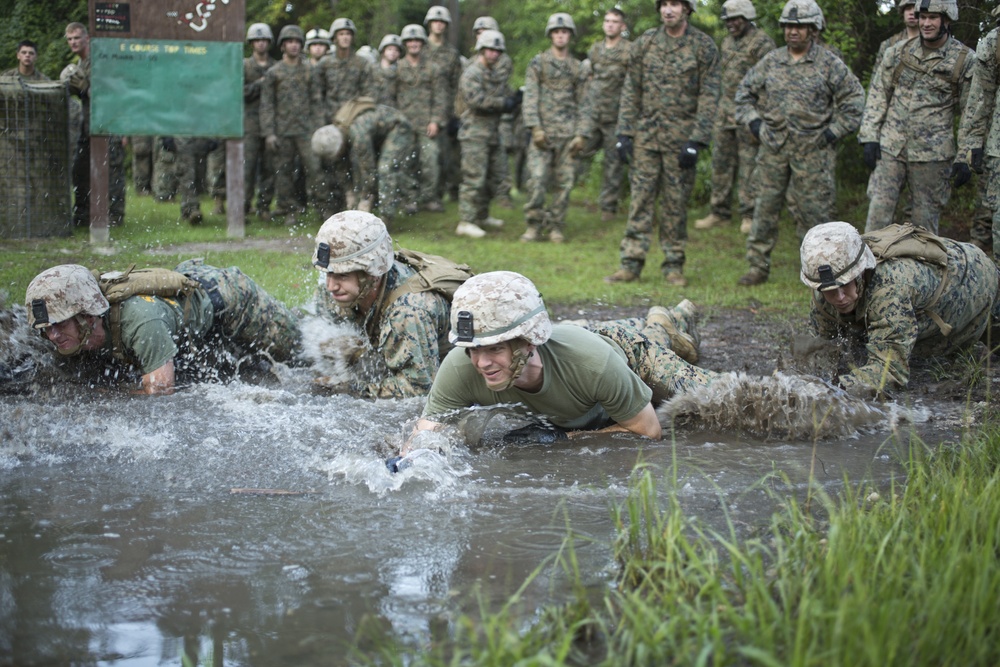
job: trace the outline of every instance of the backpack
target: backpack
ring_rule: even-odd
[[[358,116],[376,107],[376,103],[373,97],[362,96],[350,100],[342,105],[333,118],[333,123],[346,135],[351,125]]]
[[[110,304],[109,319],[113,356],[120,361],[130,363],[121,340],[121,303],[133,296],[153,296],[167,298],[185,298],[184,316],[187,320],[189,304],[185,299],[202,286],[198,282],[180,273],[168,269],[154,268],[135,270],[135,264],[131,264],[125,272],[112,272],[102,275],[96,270],[92,272],[97,280],[100,290]]]
[[[385,307],[407,293],[435,292],[443,296],[450,302],[456,289],[475,274],[467,264],[458,264],[446,258],[409,249],[401,248],[395,253],[395,259],[415,270],[415,274],[399,285],[381,301],[374,322],[380,321]]]

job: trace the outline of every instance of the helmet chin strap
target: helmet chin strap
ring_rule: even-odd
[[[56,350],[61,356],[72,356],[78,354],[84,347],[87,343],[94,330],[94,326],[90,322],[86,316],[79,314],[73,317],[77,323],[80,336],[78,344],[72,348],[68,349],[64,349],[57,347]]]
[[[527,349],[529,346],[527,342],[520,338],[510,341],[512,352],[512,362],[509,368],[511,372],[511,379],[502,386],[495,391],[502,391],[510,388],[522,373],[529,359],[533,356],[533,352]]]

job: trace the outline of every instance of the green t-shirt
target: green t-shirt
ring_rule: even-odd
[[[611,421],[620,423],[636,416],[651,400],[652,392],[628,366],[624,352],[609,339],[573,325],[555,325],[550,340],[536,349],[543,363],[543,385],[537,393],[526,392],[514,387],[496,392],[489,389],[463,348],[452,349],[442,363],[429,394],[423,415],[428,420],[452,411],[477,405],[494,405],[506,403],[519,403],[558,426],[572,430],[602,428]]]
[[[141,295],[130,297],[121,303],[121,339],[123,347],[127,350],[127,359],[137,361],[143,376],[161,367],[178,355],[178,345],[185,346],[192,340],[201,340],[212,326],[214,313],[211,303],[202,290],[196,290],[188,298],[191,302],[188,307],[188,318],[185,323],[185,301],[176,299]],[[111,338],[109,334],[107,344],[110,350]]]

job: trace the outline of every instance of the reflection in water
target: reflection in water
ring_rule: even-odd
[[[202,663],[327,665],[360,635],[386,632],[423,644],[459,613],[476,613],[480,598],[495,608],[561,547],[571,525],[586,586],[603,586],[613,578],[611,505],[624,499],[634,465],[642,460],[673,476],[686,511],[721,528],[726,510],[740,526],[756,526],[770,515],[771,501],[757,482],[774,471],[783,473],[793,487],[804,488],[811,474],[828,487],[868,478],[879,484],[898,474],[884,423],[872,432],[819,443],[817,463],[810,440],[759,441],[686,427],[659,443],[624,435],[593,435],[548,446],[501,445],[502,433],[525,422],[512,410],[476,411],[463,423],[476,445],[448,444],[443,452],[417,457],[406,471],[393,476],[384,465],[421,411],[423,400],[373,401],[311,395],[307,380],[290,374],[279,387],[197,384],[173,396],[152,399],[93,393],[71,387],[0,398],[0,499],[0,663],[115,661],[119,665],[177,664],[181,655]],[[571,593],[558,569],[547,567],[524,593],[526,615],[542,604],[564,600]],[[230,494],[233,488],[284,490],[302,495]]]

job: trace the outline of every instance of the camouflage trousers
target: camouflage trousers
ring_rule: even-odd
[[[571,138],[551,138],[547,139],[549,149],[541,149],[530,143],[527,150],[526,165],[528,173],[528,199],[524,206],[524,210],[527,226],[542,230],[556,229],[562,231],[565,227],[565,221],[569,200],[574,184],[576,172],[576,160],[567,152]],[[547,191],[550,183],[554,191],[550,204],[546,209],[545,204]]]
[[[414,134],[409,125],[401,124],[388,132],[383,141],[378,155],[374,154],[371,141],[352,143],[350,155],[355,181],[355,190],[360,199],[374,199],[377,193],[379,213],[384,218],[393,219],[402,207],[414,201],[417,188],[412,176],[417,148]]]
[[[987,188],[989,180],[988,173],[984,172],[975,176],[977,192],[976,205],[970,225],[970,241],[991,255],[993,245],[992,232],[992,220],[993,212],[990,206],[987,192]]]
[[[440,134],[432,139],[426,135],[424,128],[414,130],[418,151],[419,169],[418,173],[419,191],[419,204],[425,204],[440,202],[441,198],[440,190],[442,174],[440,161],[441,147],[446,139]]]
[[[491,170],[490,176],[497,179],[495,184],[491,183],[491,191],[499,198],[505,198],[510,196],[513,187],[510,166],[510,154],[516,151],[516,141],[513,130],[514,120],[510,114],[505,114],[501,117],[499,139],[504,163],[503,170],[495,175]]]
[[[1000,262],[1000,158],[994,157],[986,157],[986,175],[988,180],[986,200],[987,205],[992,214],[992,240],[994,261]]]
[[[950,175],[951,161],[919,162],[907,162],[903,156],[893,156],[883,152],[869,178],[867,193],[870,202],[866,221],[865,232],[877,231],[893,223],[894,216],[904,184],[908,186],[912,203],[912,208],[910,220],[914,226],[921,227],[937,234],[941,212],[947,204],[951,194]]]
[[[814,137],[798,140],[791,136],[777,153],[764,145],[759,148],[755,175],[756,197],[752,228],[747,240],[747,259],[751,267],[769,273],[771,264],[770,255],[777,243],[779,216],[787,198],[789,212],[795,223],[799,241],[812,226],[831,221],[835,205],[836,187],[834,179],[835,172],[836,150],[832,147],[816,147]]]
[[[301,351],[302,337],[298,318],[289,308],[263,290],[237,267],[219,268],[204,264],[202,259],[192,259],[180,263],[175,270],[199,282],[210,298],[214,309],[213,329],[221,332],[222,336],[242,354],[259,353],[267,354],[275,361],[286,362],[294,359]]]
[[[439,178],[437,185],[437,200],[441,200],[447,194],[454,200],[458,199],[458,194],[462,177],[460,164],[461,160],[461,144],[456,136],[448,132],[447,125],[442,126],[436,139],[438,143]]]
[[[89,135],[81,133],[77,143],[72,170],[72,185],[74,194],[73,209],[74,224],[79,227],[87,227],[90,223],[90,168],[91,156]],[[125,177],[124,168],[125,152],[121,137],[112,136],[108,138],[108,201],[109,223],[114,226],[123,224],[125,209]]]
[[[309,198],[315,203],[319,201],[317,180],[320,169],[319,160],[312,151],[310,134],[279,137],[279,145],[274,157],[276,166],[275,178],[276,204],[275,212],[282,216],[299,210],[299,205],[296,199],[294,182],[296,172],[295,161],[297,156],[305,173]]]
[[[225,141],[206,138],[191,138],[176,138],[177,152],[177,166],[178,188],[182,198],[181,205],[181,215],[187,217],[199,209],[199,201],[197,185],[197,171],[199,163],[206,163],[206,189],[214,196],[225,196]],[[219,157],[221,145],[221,166]]]
[[[137,194],[149,194],[152,190],[153,158],[153,146],[154,138],[150,136],[135,136],[130,138],[130,143],[132,150],[132,171],[133,185]]]
[[[502,173],[508,171],[505,150],[498,142],[487,139],[464,139],[461,148],[461,162],[462,180],[459,190],[459,220],[465,222],[480,223],[488,217],[490,199],[498,194],[496,190]]]
[[[586,328],[610,339],[624,351],[628,365],[653,392],[652,401],[655,405],[677,394],[702,386],[707,386],[717,377],[716,373],[689,364],[671,350],[669,337],[664,328],[653,324],[647,324],[641,319],[596,322]]]
[[[177,177],[177,156],[176,151],[167,150],[162,144],[164,137],[157,136],[154,143],[153,192],[156,200],[162,202],[171,200],[176,196],[178,188]]]
[[[248,135],[244,137],[244,212],[249,213],[252,208],[255,189],[257,193],[257,211],[267,211],[274,196],[274,175],[273,156],[266,148],[264,136]]]
[[[592,157],[599,150],[603,151],[601,186],[599,191],[598,202],[601,210],[606,212],[617,213],[622,196],[622,188],[625,171],[625,164],[620,160],[616,146],[617,140],[616,131],[616,122],[599,123],[594,134],[581,154],[581,158]],[[581,179],[585,178],[585,174],[581,174]]]
[[[731,204],[734,182],[738,182],[737,194],[738,210],[741,218],[749,218],[753,216],[755,195],[754,186],[754,172],[759,144],[747,128],[741,125],[735,128],[714,127],[712,143],[712,189],[710,203],[712,213],[728,221],[731,217]]]
[[[682,270],[685,260],[685,245],[687,237],[687,204],[695,183],[696,169],[679,169],[678,160],[681,144],[677,143],[657,149],[647,146],[635,146],[630,171],[631,203],[625,234],[620,244],[621,267],[640,275],[650,248],[654,220],[657,216],[656,202],[658,194],[662,201],[659,219],[659,239],[664,258],[661,267],[663,273]]]

